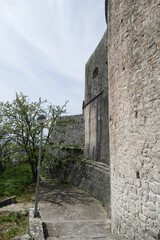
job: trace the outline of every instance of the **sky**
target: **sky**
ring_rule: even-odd
[[[85,71],[85,64],[101,39],[106,29],[104,6],[104,0],[0,0],[0,102],[12,101],[15,97],[15,93],[21,92],[29,97],[31,101],[38,101],[39,97],[43,99],[47,99],[49,103],[62,106],[68,99],[67,110],[67,115],[81,114],[82,110],[82,103],[84,99]]]

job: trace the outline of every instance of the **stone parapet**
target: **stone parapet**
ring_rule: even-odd
[[[34,217],[34,208],[31,208],[29,211],[29,233],[32,240],[43,240],[45,239],[44,236],[42,222],[40,215],[39,217]]]

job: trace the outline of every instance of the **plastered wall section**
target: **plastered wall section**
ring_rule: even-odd
[[[108,115],[108,77],[107,46],[107,30],[102,39],[93,53],[86,64],[85,73],[85,99],[83,108],[84,112],[85,126],[85,143],[84,152],[85,156],[89,159],[100,161],[105,163],[109,163],[109,138]]]
[[[146,0],[138,1],[130,0],[126,1],[108,0],[108,67],[109,89],[110,145],[111,179],[111,198],[112,226],[113,232],[117,232],[121,235],[131,239],[142,240],[151,240],[160,239],[160,31],[160,4],[158,0]]]

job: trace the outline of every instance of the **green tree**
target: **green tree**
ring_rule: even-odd
[[[55,106],[51,104],[47,105],[47,100],[42,101],[40,97],[38,102],[31,102],[28,96],[23,95],[22,93],[18,94],[16,92],[16,96],[15,100],[11,103],[8,102],[0,104],[0,141],[1,145],[0,158],[0,164],[4,167],[11,165],[22,164],[26,163],[30,164],[32,170],[33,178],[36,181],[39,144],[40,125],[39,127],[37,123],[36,119],[38,115],[43,114],[45,115],[47,119],[45,124],[43,138],[42,161],[51,152],[46,150],[51,148],[51,143],[49,140],[52,134],[58,129],[57,126],[64,124],[59,116],[66,112],[66,107],[67,101],[62,107],[58,106]]]

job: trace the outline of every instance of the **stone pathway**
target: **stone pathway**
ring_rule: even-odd
[[[30,203],[15,203],[4,207],[0,208],[0,212],[5,211],[17,212],[18,211],[29,210],[29,209],[34,207],[34,204],[29,202]]]
[[[99,201],[94,198],[90,197],[87,193],[74,187],[70,185],[62,184],[56,184],[42,181],[40,189],[40,204],[39,204],[45,235],[46,240],[89,240],[93,239],[106,240],[122,240],[121,238],[114,236],[110,233],[111,223],[109,219],[105,210]]]
[[[73,186],[64,184],[51,183],[50,181],[43,179],[40,184],[40,196],[39,206],[46,240],[98,240],[126,240],[117,236],[113,236],[110,232],[111,226],[111,222],[109,218],[105,209],[100,202],[85,192]],[[12,204],[2,208],[0,208],[0,211],[16,211],[28,209],[34,206],[33,202],[25,204],[22,203]]]

